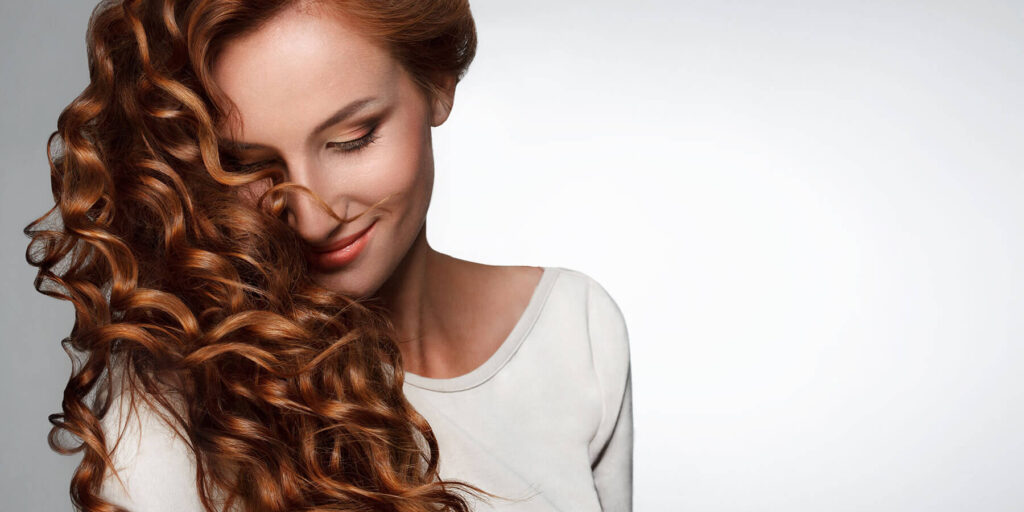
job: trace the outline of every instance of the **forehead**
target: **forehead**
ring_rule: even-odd
[[[256,31],[226,42],[224,48],[211,66],[212,78],[238,109],[237,115],[243,123],[247,139],[251,135],[259,136],[258,127],[291,125],[309,127],[318,123],[324,115],[355,99],[374,96],[386,99],[396,92],[397,82],[401,77],[400,66],[381,45],[360,33],[356,27],[340,15],[289,8],[270,20]],[[239,133],[238,120],[233,117],[230,122],[233,133]]]

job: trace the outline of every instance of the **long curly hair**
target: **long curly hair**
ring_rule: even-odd
[[[127,393],[153,406],[195,454],[199,497],[207,509],[240,507],[254,511],[340,510],[355,511],[469,510],[465,493],[499,497],[467,483],[439,479],[439,447],[430,426],[402,394],[404,375],[394,327],[378,300],[351,298],[318,285],[311,279],[302,239],[287,225],[283,192],[300,186],[286,182],[278,170],[244,173],[215,133],[230,103],[211,80],[210,65],[228,40],[256,30],[286,8],[316,4],[342,12],[368,35],[382,41],[426,95],[437,93],[437,76],[454,75],[461,80],[475,54],[477,34],[466,0],[125,0],[105,1],[94,8],[86,35],[90,83],[62,112],[46,145],[55,206],[25,227],[28,263],[39,268],[33,285],[38,292],[73,303],[76,318],[70,334],[60,342],[73,362],[60,413],[50,415],[49,445],[60,454],[83,453],[69,488],[75,509],[124,512],[98,495],[108,469],[116,474],[100,422],[110,411],[119,380]],[[254,202],[239,200],[239,189],[262,178],[274,184]]]

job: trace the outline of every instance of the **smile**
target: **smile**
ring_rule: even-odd
[[[343,240],[333,246],[317,251],[309,251],[308,256],[311,264],[319,270],[330,270],[344,266],[349,264],[359,256],[368,243],[374,231],[376,220],[373,224],[361,232],[355,235],[355,238],[350,240]]]

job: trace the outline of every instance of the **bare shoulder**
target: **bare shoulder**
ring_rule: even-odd
[[[482,303],[500,304],[502,310],[521,310],[529,300],[540,281],[544,271],[543,267],[516,265],[494,265],[472,262],[465,260],[458,260],[461,267],[460,275],[464,276],[464,281],[472,284],[465,287],[475,291],[471,294]]]
[[[526,291],[530,294],[536,288],[544,272],[543,267],[527,266],[500,266],[499,268],[504,273],[505,281],[511,287]]]
[[[537,290],[544,271],[542,267],[520,266],[487,266],[482,279],[478,306],[482,312],[477,318],[488,319],[481,328],[486,333],[482,337],[493,341],[487,351],[491,355],[507,337],[523,316]]]
[[[492,291],[495,303],[502,304],[502,308],[513,321],[520,316],[539,286],[544,271],[544,267],[524,266],[492,266],[493,278],[489,287]]]

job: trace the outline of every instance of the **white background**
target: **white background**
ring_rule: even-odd
[[[631,336],[635,411],[635,504],[638,511],[697,510],[911,511],[1024,510],[1024,269],[1024,2],[670,2],[518,1],[474,3],[480,38],[477,60],[457,93],[454,115],[436,134],[438,187],[429,227],[433,245],[470,258],[512,264],[528,262],[575,267],[604,283],[623,310]]]
[[[635,509],[639,511],[975,511],[1007,511],[1024,509],[1024,291],[1024,1],[849,2],[474,0],[479,39],[478,55],[457,92],[454,113],[434,134],[437,175],[427,234],[434,248],[462,258],[494,264],[563,266],[588,273],[607,288],[625,314],[631,338],[635,426]],[[26,3],[2,6],[2,182],[3,352],[0,492],[15,510],[67,510],[67,481],[77,459],[56,456],[45,446],[46,414],[56,411],[69,366],[58,342],[71,327],[71,307],[33,292],[20,229],[51,204],[43,147],[60,111],[87,83],[83,33],[91,2]]]

